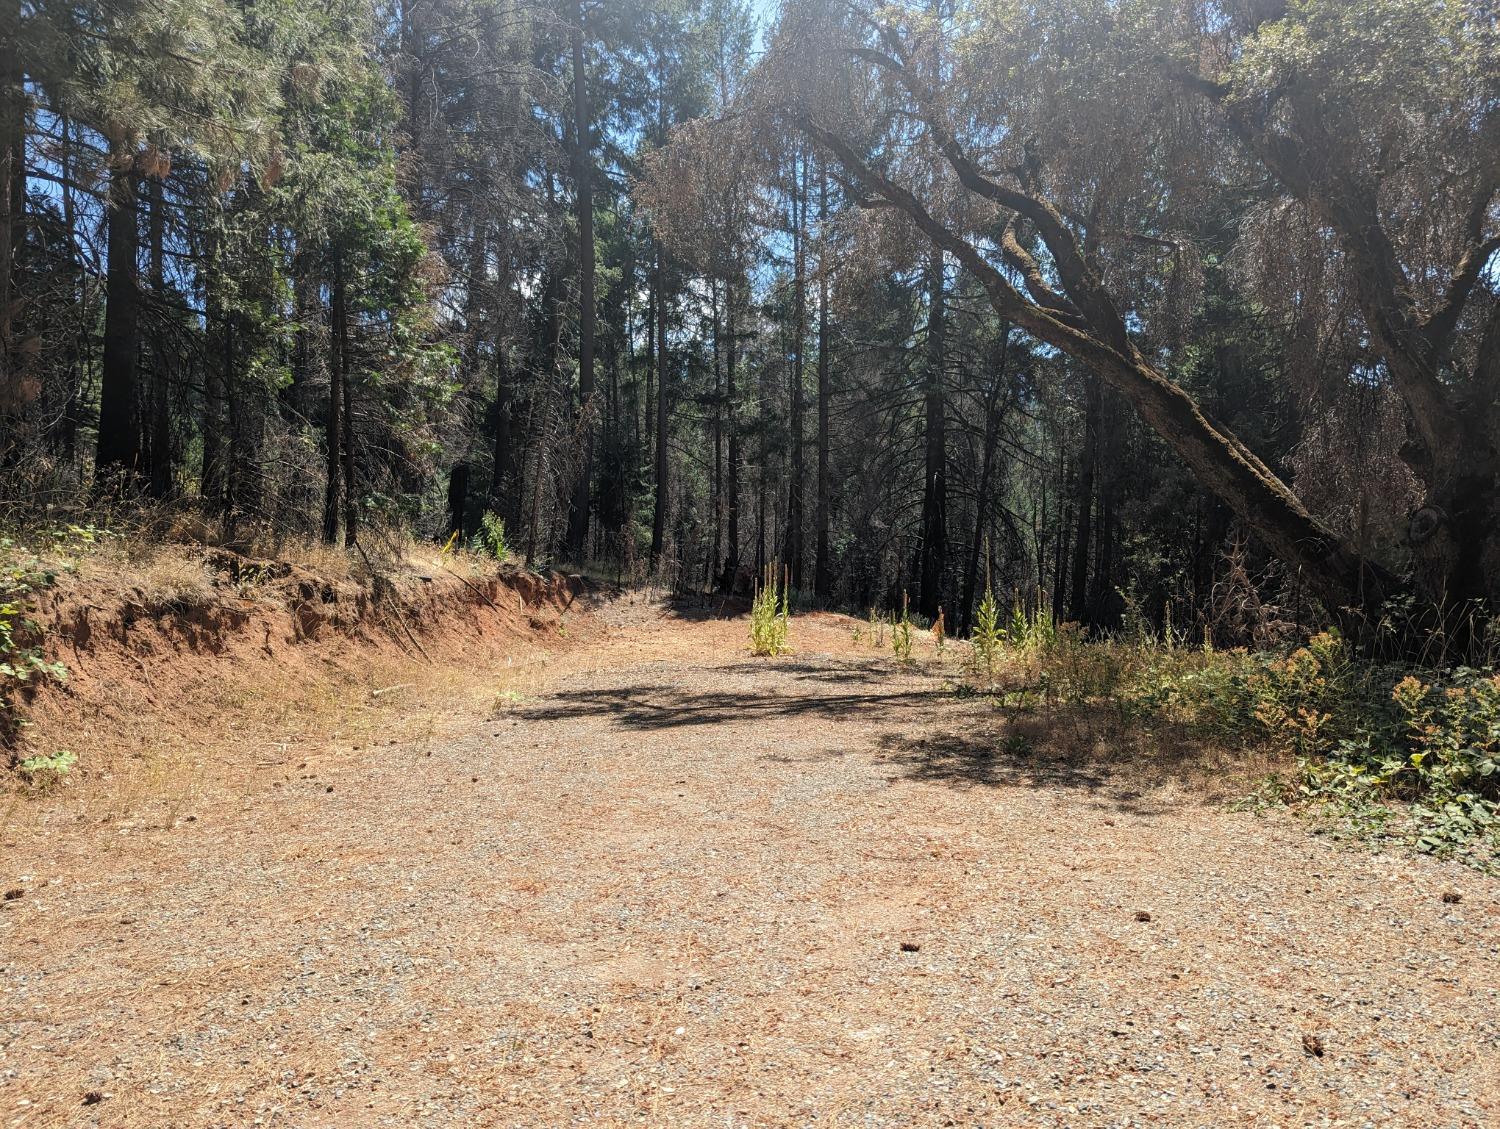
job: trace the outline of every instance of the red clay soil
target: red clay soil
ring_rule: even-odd
[[[466,560],[419,576],[409,568],[372,582],[325,576],[284,560],[259,560],[216,549],[183,557],[182,568],[198,582],[182,594],[121,567],[82,579],[66,577],[39,597],[29,611],[47,658],[67,667],[65,681],[34,680],[19,687],[27,723],[9,752],[13,761],[66,748],[80,755],[75,776],[81,780],[113,779],[133,761],[159,759],[164,744],[178,750],[222,742],[236,731],[306,729],[310,710],[325,712],[324,727],[347,728],[351,706],[396,684],[406,699],[438,682],[454,683],[471,669],[533,657],[539,647],[557,649],[587,637],[589,600],[580,579],[510,568],[477,574]]]
[[[19,892],[0,907],[0,1125],[201,1126],[1321,1125],[1486,1126],[1500,1121],[1500,882],[1427,860],[1362,853],[1326,842],[1289,817],[1233,813],[1216,801],[1201,765],[1171,749],[1119,757],[1082,721],[1057,734],[947,692],[941,678],[851,646],[850,621],[827,615],[795,618],[792,656],[750,659],[744,621],[627,600],[601,610],[601,635],[558,656],[532,694],[503,696],[490,717],[453,718],[433,739],[236,758],[230,779],[169,825],[99,823],[70,792],[30,802],[5,828],[0,884]]]

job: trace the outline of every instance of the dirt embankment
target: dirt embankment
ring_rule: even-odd
[[[463,561],[464,574],[442,565],[427,572],[407,568],[395,575],[328,576],[289,561],[255,559],[215,549],[179,561],[193,582],[166,586],[127,569],[66,578],[34,599],[35,634],[46,657],[67,667],[65,680],[36,680],[15,688],[24,723],[8,751],[10,761],[67,750],[79,755],[75,777],[113,774],[125,759],[149,759],[168,748],[210,744],[220,737],[278,734],[287,739],[338,736],[361,714],[366,731],[377,724],[375,707],[385,703],[409,707],[417,697],[433,701],[490,670],[513,670],[593,632],[585,583],[580,577],[505,567],[483,571]],[[483,694],[503,692],[502,679],[484,683]]]

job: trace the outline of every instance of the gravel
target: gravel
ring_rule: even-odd
[[[608,638],[570,652],[543,692],[447,727],[431,743],[383,745],[260,769],[169,827],[127,827],[51,819],[43,835],[6,828],[0,902],[0,1125],[221,1126],[715,1125],[1300,1125],[1485,1126],[1500,1122],[1500,882],[1429,860],[1369,854],[1325,842],[1288,817],[1234,813],[1216,801],[1215,775],[1180,749],[1112,756],[1108,731],[1062,726],[1034,741],[1037,724],[946,693],[943,679],[850,645],[850,622],[830,615],[794,619],[791,657],[750,660],[743,621],[681,616],[641,602],[613,608]]]

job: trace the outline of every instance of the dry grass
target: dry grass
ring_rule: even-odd
[[[214,595],[214,589],[200,551],[187,546],[165,544],[155,545],[125,542],[120,550],[108,547],[81,558],[78,574],[84,582],[110,582],[139,589],[149,603],[163,607],[210,600]]]

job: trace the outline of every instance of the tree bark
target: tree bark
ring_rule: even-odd
[[[447,515],[447,526],[445,532],[445,539],[456,538],[462,539],[467,531],[467,501],[469,488],[470,470],[469,463],[459,462],[451,466],[448,478],[446,501]]]
[[[714,572],[722,559],[724,515],[724,476],[723,469],[724,419],[722,319],[721,286],[716,277],[710,281],[714,386],[712,430],[713,446],[713,460],[711,486],[711,512],[713,516],[713,530],[705,580],[706,589],[712,585]]]
[[[662,251],[659,245],[656,250],[657,299],[656,304],[656,360],[657,374],[653,521],[650,557],[653,568],[661,566],[668,520],[670,463],[669,458],[669,365],[666,340],[667,327],[665,294],[662,281],[663,273]]]
[[[726,287],[725,393],[728,435],[726,498],[726,538],[727,546],[720,583],[721,591],[732,591],[735,575],[740,567],[740,477],[742,460],[741,439],[737,386],[738,322],[737,318],[738,296],[742,280],[737,277],[731,279]]]
[[[343,416],[344,404],[345,355],[347,350],[347,317],[346,288],[342,257],[335,251],[330,292],[330,333],[329,388],[325,426],[326,468],[323,525],[323,541],[327,544],[339,544],[342,529],[343,507],[343,457],[341,448],[344,434]]]
[[[592,491],[594,448],[593,400],[595,392],[594,356],[595,348],[595,260],[591,145],[592,126],[588,108],[584,53],[584,9],[581,0],[575,6],[575,24],[571,36],[574,126],[575,139],[573,156],[578,234],[580,343],[578,383],[579,441],[580,445],[578,477],[571,496],[567,541],[569,556],[580,564],[586,555]]]
[[[986,517],[990,508],[988,498],[998,444],[1000,416],[999,407],[1006,380],[1010,342],[1010,326],[1003,324],[998,363],[991,378],[992,384],[985,397],[985,425],[980,475],[976,499],[975,518],[964,582],[964,591],[961,600],[959,634],[965,636],[970,633],[976,597],[981,548],[985,540]]]
[[[138,409],[137,358],[139,343],[138,239],[138,181],[133,154],[121,146],[111,150],[106,230],[107,253],[106,300],[98,439],[96,450],[96,486],[108,492],[133,492],[141,469],[141,434]]]
[[[1088,588],[1090,551],[1092,534],[1097,452],[1099,439],[1101,392],[1098,380],[1090,374],[1084,374],[1085,394],[1084,431],[1081,446],[1074,504],[1078,513],[1070,572],[1071,585],[1068,606],[1068,618],[1081,624],[1088,620]]]
[[[805,226],[806,208],[805,182],[799,173],[799,159],[794,157],[792,170],[791,209],[794,264],[794,288],[793,339],[790,387],[790,464],[788,480],[787,531],[784,553],[791,588],[801,588],[804,551],[804,359],[806,328]]]
[[[171,428],[170,409],[171,371],[174,361],[159,335],[153,344],[150,400],[151,420],[149,435],[148,485],[152,497],[162,499],[171,495],[173,483],[173,454],[171,448]],[[160,178],[152,176],[148,184],[149,208],[149,247],[150,281],[153,295],[159,303],[166,300],[164,253],[165,221],[164,189]]]
[[[84,328],[79,326],[66,330],[64,353],[64,379],[60,394],[61,407],[48,434],[48,448],[60,455],[71,465],[76,455],[84,349]],[[74,160],[71,122],[65,115],[59,117],[58,124],[60,142],[58,156],[59,168],[63,182],[59,189],[64,231],[68,242],[68,265],[71,271],[77,268],[79,260],[77,237],[78,232],[76,206],[74,200]],[[69,300],[82,301],[82,295],[78,284],[69,286]]]
[[[489,498],[491,507],[506,523],[513,536],[519,522],[519,493],[515,468],[516,454],[512,436],[512,408],[509,384],[509,347],[504,335],[499,335],[495,343],[495,392],[492,426],[492,474]]]
[[[942,248],[933,247],[927,268],[928,314],[924,368],[924,490],[921,521],[918,610],[922,616],[935,621],[942,598],[941,590],[947,566],[947,510],[944,375],[946,348],[945,262]]]
[[[761,417],[758,421],[757,432],[757,469],[755,574],[759,577],[770,562],[769,547],[767,542],[768,528],[769,484],[768,479],[770,458],[768,421],[766,417],[769,401],[766,378],[763,374],[760,386]]]
[[[641,402],[637,434],[643,449],[645,462],[654,468],[654,395],[657,361],[655,347],[656,304],[658,297],[659,274],[654,259],[652,269],[648,272],[647,285],[647,305],[645,323],[644,389]]]
[[[319,283],[313,271],[313,255],[304,248],[297,253],[293,261],[293,298],[296,322],[291,371],[291,383],[283,394],[284,407],[295,416],[309,412],[307,397],[318,366],[315,349],[318,335],[316,326],[320,319]]]
[[[222,511],[224,447],[223,411],[226,385],[231,359],[224,354],[232,345],[230,321],[222,306],[218,241],[217,234],[211,231],[207,239],[206,264],[202,285],[205,293],[205,345],[203,355],[203,401],[199,423],[201,438],[199,474],[199,495],[209,510]]]
[[[24,72],[20,52],[21,0],[0,0],[0,80],[0,418],[20,409],[30,397],[23,381],[14,313],[20,291],[17,260],[24,238],[26,172],[24,159],[25,115]]]
[[[829,299],[829,268],[826,244],[821,244],[819,259],[818,363],[817,376],[818,450],[814,589],[817,594],[824,597],[831,595],[833,587],[830,547],[830,531],[832,500],[832,485],[830,475],[830,419],[831,401]],[[826,166],[820,169],[820,224],[826,226],[828,209],[828,180]]]
[[[342,369],[340,383],[342,394],[342,435],[341,450],[343,461],[344,541],[346,548],[356,545],[358,534],[358,505],[359,496],[356,486],[354,433],[353,386],[350,359],[351,346],[346,298],[343,317],[344,327],[343,344],[340,350]]]

